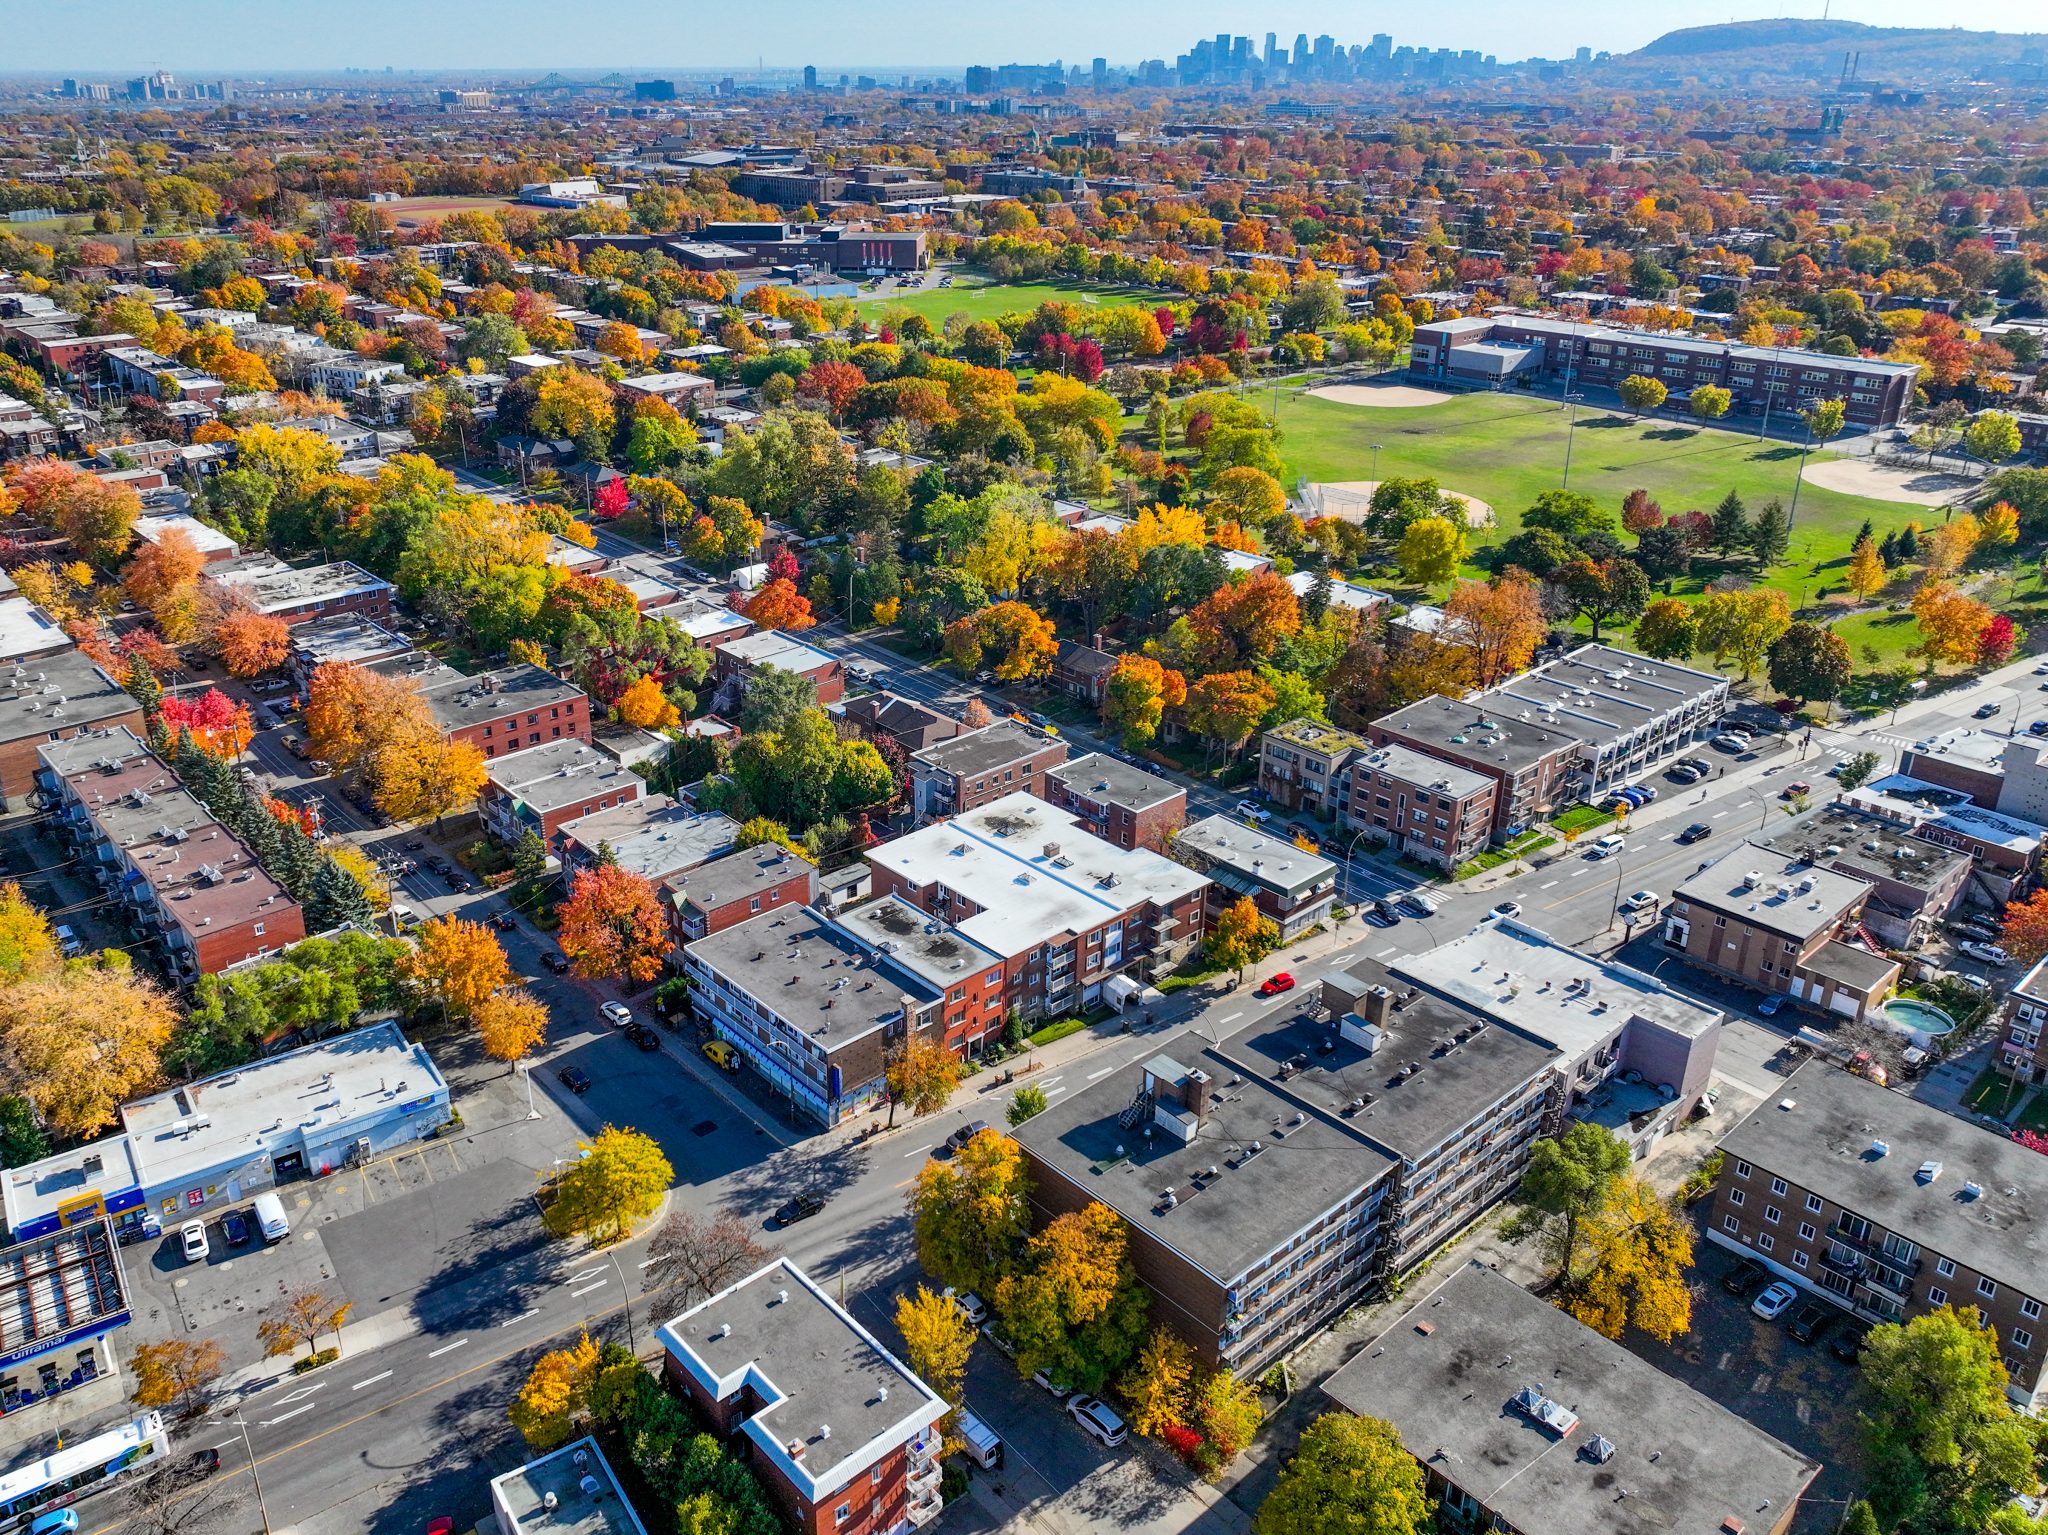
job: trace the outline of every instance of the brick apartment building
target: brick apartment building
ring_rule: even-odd
[[[886,1103],[885,1065],[890,1054],[911,1038],[943,1046],[964,1057],[1000,1030],[1005,1010],[1002,957],[899,899],[884,895],[831,915],[802,904],[763,913],[686,943],[683,961],[696,1014],[799,1112],[824,1129]]]
[[[789,1259],[779,1259],[659,1327],[664,1379],[687,1400],[721,1443],[745,1437],[748,1463],[794,1535],[898,1535],[927,1525],[942,1512],[940,1460],[945,1449],[940,1424],[951,1407]]]
[[[1296,846],[1292,841],[1269,835],[1230,816],[1215,814],[1187,825],[1173,841],[1169,855],[1212,881],[1207,896],[1207,921],[1211,926],[1224,910],[1243,897],[1251,896],[1259,911],[1277,926],[1282,944],[1291,942],[1309,929],[1327,920],[1336,900],[1337,865]]]
[[[713,651],[713,679],[721,707],[735,716],[750,677],[768,667],[805,677],[813,683],[819,707],[835,704],[844,696],[845,682],[841,662],[830,653],[779,631],[763,630],[718,644]]]
[[[818,868],[812,861],[777,844],[764,843],[713,859],[663,882],[676,948],[742,923],[764,912],[811,904],[818,899]]]
[[[876,893],[898,896],[1002,958],[1005,1009],[1015,1006],[1025,1020],[1079,1010],[1103,1001],[1118,1003],[1138,988],[1126,971],[1150,978],[1176,965],[1201,937],[1208,879],[1157,853],[1115,846],[1084,830],[1077,817],[1019,791],[868,850]]]
[[[1043,798],[1045,771],[1067,760],[1068,748],[1063,741],[1017,721],[1004,718],[978,730],[968,731],[928,746],[911,754],[912,804],[919,822],[959,815],[1019,792]]]
[[[1410,858],[1451,872],[1490,845],[1498,818],[1499,779],[1442,758],[1429,756],[1398,742],[1367,748],[1351,760],[1348,772],[1349,793],[1341,823],[1351,831],[1369,830]]]
[[[1364,737],[1326,722],[1304,717],[1273,727],[1262,735],[1258,789],[1266,798],[1290,810],[1304,810],[1326,817],[1334,817],[1349,803],[1347,771],[1352,761],[1370,746]]]
[[[261,866],[246,844],[211,814],[164,763],[127,729],[117,729],[42,746],[36,782],[49,816],[103,890],[116,897],[146,939],[161,942],[166,968],[181,985],[290,945],[307,936],[302,909]]]
[[[1116,846],[1165,852],[1172,835],[1183,825],[1186,815],[1186,792],[1180,786],[1102,753],[1092,753],[1050,766],[1045,772],[1043,796],[1047,802],[1080,818],[1095,835]]]
[[[637,801],[645,794],[645,781],[615,759],[583,740],[565,739],[508,753],[491,761],[477,803],[484,828],[507,848],[515,845],[531,830],[552,853],[559,853],[558,833],[570,822]]]
[[[138,735],[146,728],[140,705],[82,653],[68,648],[55,654],[0,667],[0,811],[18,810],[35,787],[40,749],[52,742],[115,729]]]
[[[1374,746],[1397,745],[1490,779],[1494,785],[1491,837],[1502,838],[1576,802],[1575,770],[1578,742],[1565,733],[1512,714],[1504,717],[1480,703],[1430,696],[1371,723],[1367,733]]]
[[[1417,325],[1410,349],[1409,377],[1426,383],[1460,382],[1481,388],[1524,379],[1574,388],[1614,388],[1631,375],[1654,377],[1667,386],[1673,405],[1683,405],[1701,385],[1729,389],[1733,415],[1761,415],[1767,407],[1790,428],[1799,412],[1826,398],[1843,401],[1850,430],[1871,430],[1895,425],[1911,404],[1918,373],[1913,365],[1859,357],[1838,357],[1792,348],[1760,348],[1672,333],[1639,331],[1521,314],[1499,313]]]
[[[254,610],[294,625],[347,612],[383,622],[391,617],[393,590],[391,584],[347,560],[297,569],[264,552],[208,564],[201,572],[201,581],[248,603]]]
[[[375,666],[386,675],[412,677],[445,737],[474,745],[487,759],[561,741],[590,742],[590,701],[580,688],[537,666],[520,662],[472,677],[418,654]]]
[[[1866,881],[1779,852],[1767,845],[1746,843],[1693,873],[1678,886],[1663,913],[1663,947],[1701,969],[1827,1012],[1868,1022],[1897,982],[1902,967],[1862,933],[1861,920],[1873,887]]]
[[[701,811],[660,793],[644,795],[559,825],[548,849],[559,858],[565,880],[596,865],[607,854],[616,865],[657,885],[732,852],[742,827],[723,813]]]
[[[2001,1020],[2002,1036],[1996,1063],[2009,1076],[2028,1083],[2048,1082],[2048,1053],[2042,1050],[2044,1024],[2048,1024],[2048,957],[2036,962],[2008,992]]]
[[[1764,1263],[1776,1274],[1872,1321],[1900,1321],[1946,1305],[1972,1307],[1994,1328],[2014,1400],[2037,1411],[2043,1403],[2047,1360],[2048,1242],[2037,1212],[2048,1192],[2048,1161],[2005,1136],[1821,1062],[1809,1062],[1721,1140],[1724,1165],[1707,1228],[1709,1238]]]
[[[1935,934],[1939,925],[1958,904],[1973,869],[1970,855],[1919,836],[1915,818],[1888,815],[1879,800],[1855,793],[1753,842],[1776,853],[1864,881],[1870,888],[1860,923],[1884,944],[1896,948],[1916,947]]]

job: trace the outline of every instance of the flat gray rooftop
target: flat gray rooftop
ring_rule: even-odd
[[[45,740],[52,731],[73,729],[135,714],[140,725],[140,710],[134,699],[109,679],[88,657],[74,649],[0,668],[0,742],[25,739]],[[25,786],[8,786],[15,792],[23,792]]]
[[[1839,872],[1870,881],[1886,880],[1925,892],[1952,882],[1959,870],[1970,863],[1968,855],[1918,837],[1907,827],[1841,806],[1830,805],[1755,841],[1794,859],[1802,856]]]
[[[1117,1119],[1143,1087],[1146,1067],[1135,1062],[1079,1092],[1059,1098],[1011,1132],[1016,1140],[1074,1184],[1220,1283],[1227,1285],[1278,1245],[1398,1166],[1396,1157],[1317,1111],[1316,1103],[1233,1068],[1228,1055],[1212,1050],[1189,1054],[1190,1039],[1177,1042],[1181,1064],[1207,1071],[1213,1080],[1207,1111],[1191,1145],[1148,1121],[1128,1130]],[[1193,1193],[1195,1177],[1213,1165],[1221,1175]],[[1179,1193],[1178,1205],[1164,1209],[1160,1192],[1171,1186]],[[1247,1161],[1243,1154],[1256,1141],[1263,1148]]]
[[[1184,795],[1185,790],[1165,779],[1102,753],[1088,753],[1048,768],[1046,778],[1058,781],[1070,792],[1078,797],[1135,811],[1147,809]]]
[[[1056,742],[1037,730],[1013,720],[1003,719],[984,727],[922,748],[913,754],[913,760],[923,762],[962,779],[971,779],[1042,753]]]
[[[1375,721],[1374,726],[1422,748],[1450,747],[1476,761],[1511,772],[1527,769],[1547,758],[1575,752],[1580,739],[1559,727],[1549,727],[1518,717],[1528,711],[1519,706],[1503,715],[1502,707],[1432,695]]]
[[[559,836],[574,840],[594,853],[601,846],[608,847],[622,867],[654,882],[693,868],[731,851],[740,832],[739,824],[720,812],[698,812],[664,795],[650,795],[629,803],[568,821],[559,828]],[[622,765],[617,772],[630,773]]]
[[[2038,1298],[2048,1289],[2048,1159],[2002,1136],[1819,1061],[1802,1067],[1721,1141],[1732,1173],[1734,1159],[1745,1159],[1911,1240]],[[1941,1164],[1940,1176],[1923,1184],[1916,1171],[1927,1161]],[[1889,1148],[1883,1155],[1873,1148],[1880,1140]]]
[[[1518,1530],[1570,1531],[1574,1535],[1717,1535],[1730,1529],[1770,1530],[1821,1470],[1818,1464],[1490,1269],[1468,1263],[1439,1285],[1326,1382],[1323,1389],[1341,1407],[1392,1422],[1410,1453]],[[1565,1410],[1570,1427],[1561,1435],[1534,1422],[1512,1399],[1531,1386]],[[1611,1447],[1603,1460],[1596,1439]]]
[[[808,871],[816,873],[816,864],[778,844],[760,844],[701,863],[671,884],[680,891],[681,900],[702,910],[710,911],[781,884]]]
[[[1185,826],[1171,845],[1177,853],[1184,850],[1213,865],[1208,872],[1221,883],[1244,894],[1261,887],[1294,898],[1325,884],[1334,887],[1337,870],[1334,862],[1298,847],[1292,842],[1263,832],[1219,812]]]
[[[895,896],[883,896],[836,914],[840,925],[890,957],[891,961],[913,971],[941,990],[980,982],[984,972],[1000,970],[1002,958],[962,936],[959,932]]]
[[[627,767],[589,743],[568,736],[500,756],[488,764],[488,781],[540,812],[593,796],[607,796],[613,792],[638,792],[645,781]]]
[[[647,1535],[637,1515],[625,1498],[610,1467],[595,1439],[587,1436],[497,1478],[491,1483],[494,1505],[510,1515],[514,1526],[499,1535]],[[552,1493],[556,1506],[549,1510],[545,1500]]]
[[[1586,645],[1559,659],[1517,676],[1478,696],[1477,702],[1518,719],[1526,714],[1551,729],[1562,732],[1596,748],[1659,722],[1667,715],[1707,697],[1728,692],[1728,679],[1598,645]]]
[[[421,691],[441,728],[447,730],[517,712],[530,712],[585,698],[583,690],[537,666],[522,663],[471,676],[443,668],[421,680]]]
[[[1869,882],[1792,859],[1765,846],[1746,843],[1681,882],[1672,899],[1705,907],[1782,936],[1803,940],[1833,926],[1837,918],[1870,889]],[[1813,885],[1802,894],[1798,887],[1810,879]]]
[[[917,1008],[939,999],[940,988],[890,961],[875,962],[863,943],[811,907],[802,906],[771,911],[687,944],[686,953],[752,997],[827,1054],[902,1017],[906,995]]]

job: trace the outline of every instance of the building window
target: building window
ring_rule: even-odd
[[[1762,1251],[1769,1252],[1774,1249],[1774,1237],[1768,1233],[1758,1235],[1757,1245]]]
[[[1770,1190],[1773,1195],[1782,1196],[1787,1192],[1787,1185],[1785,1180],[1775,1176],[1770,1183]]]
[[[2022,1349],[2030,1349],[2032,1341],[2032,1335],[2030,1331],[2023,1329],[2015,1328],[2010,1331],[2009,1337],[2013,1346]]]
[[[2030,1298],[2022,1301],[2020,1308],[2021,1315],[2028,1319],[2036,1319],[2041,1315],[2042,1307],[2039,1301]]]
[[[1732,1215],[1724,1215],[1723,1220],[1724,1229],[1733,1232],[1739,1231],[1740,1227],[1739,1219]]]
[[[1798,1229],[1799,1239],[1806,1242],[1814,1240],[1817,1231],[1811,1224],[1801,1223]]]
[[[871,1483],[878,1486],[881,1482],[883,1473],[881,1465],[878,1464],[872,1468],[871,1475]]]
[[[266,924],[259,922],[254,924],[253,929],[254,934],[258,936],[264,935],[266,931]]]
[[[1739,1207],[1745,1203],[1745,1194],[1743,1190],[1735,1189],[1729,1191],[1729,1204]]]
[[[1805,1252],[1796,1252],[1792,1256],[1794,1266],[1802,1270],[1807,1269],[1809,1261],[1808,1256]]]
[[[1945,1258],[1938,1258],[1936,1262],[1937,1273],[1943,1277],[1953,1277],[1955,1273],[1955,1265],[1953,1261]]]
[[[1808,1211],[1818,1213],[1823,1209],[1823,1202],[1818,1195],[1808,1194],[1805,1201],[1805,1206]]]
[[[1997,1292],[1997,1285],[1995,1281],[1988,1278],[1979,1278],[1977,1285],[1977,1293],[1982,1296],[1988,1298],[1994,1297]]]
[[[1745,1179],[1751,1176],[1751,1165],[1744,1161],[1738,1161],[1736,1165],[1736,1176]]]
[[[1780,1223],[1780,1210],[1775,1206],[1767,1206],[1764,1212],[1764,1217],[1767,1223],[1774,1225]]]
[[[837,1523],[843,1524],[850,1518],[850,1504],[840,1504],[835,1512],[835,1519]]]
[[[1930,1286],[1927,1292],[1928,1305],[1937,1307],[1945,1305],[1948,1297],[1945,1289],[1938,1286]]]

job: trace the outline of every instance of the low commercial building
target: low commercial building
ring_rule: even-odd
[[[1659,1532],[1784,1535],[1821,1465],[1489,1268],[1469,1262],[1429,1290],[1322,1386],[1339,1407],[1391,1423],[1423,1470],[1443,1528],[1458,1530],[1572,1531],[1574,1535],[1642,1535]]]
[[[451,1119],[447,1085],[423,1046],[406,1040],[395,1021],[368,1025],[327,1041],[268,1057],[122,1106],[120,1132],[7,1172],[0,1187],[8,1229],[18,1242],[104,1215],[122,1241],[150,1239],[187,1219],[203,1219],[291,1177],[316,1176],[361,1163],[430,1135]]]
[[[302,692],[310,687],[312,675],[322,665],[332,663],[361,666],[372,666],[411,655],[414,650],[408,640],[372,619],[351,613],[295,625],[290,634],[287,670],[297,689]]]
[[[2041,880],[2044,854],[2048,854],[2048,827],[1971,802],[1964,794],[1900,774],[1891,774],[1860,787],[1842,798],[1852,805],[1868,804],[1902,824],[1910,824],[1919,838],[1962,853],[1971,861],[1970,877],[1963,894],[1964,902],[1994,910],[2022,898]]]
[[[565,879],[592,866],[607,853],[615,864],[658,885],[732,851],[740,832],[740,824],[720,812],[701,812],[657,793],[563,823],[555,833],[551,850],[559,857]]]
[[[303,910],[236,834],[218,820],[130,730],[120,729],[48,744],[41,748],[37,784],[46,814],[79,857],[79,873],[89,873],[135,923],[147,943],[161,943],[164,965],[181,985],[284,948],[307,936]]]
[[[2037,1084],[2048,1080],[2048,1053],[2042,1050],[2044,1024],[2048,1024],[2048,957],[2036,962],[2007,994],[2001,1018],[2002,1036],[1996,1061],[2002,1072],[2022,1082]]]
[[[977,730],[969,730],[915,752],[911,755],[912,804],[919,822],[962,814],[1019,792],[1043,798],[1045,771],[1067,759],[1068,749],[1062,740],[1015,720],[1003,719]]]
[[[391,584],[347,560],[295,569],[269,553],[245,555],[211,564],[202,570],[201,581],[245,602],[256,611],[295,624],[350,612],[383,622],[391,614],[393,591]]]
[[[1259,831],[1230,816],[1215,814],[1185,826],[1171,844],[1170,856],[1209,879],[1206,919],[1211,927],[1224,910],[1247,895],[1278,928],[1280,942],[1288,943],[1329,918],[1336,899],[1337,865],[1288,841]]]
[[[1732,684],[1728,678],[1595,643],[1517,675],[1471,700],[1505,718],[1533,721],[1578,741],[1578,790],[1589,798],[1638,775],[1709,736],[1726,713]]]
[[[1863,881],[1870,887],[1861,915],[1861,924],[1883,943],[1896,948],[1915,948],[1928,939],[1959,902],[1972,871],[1971,857],[1917,835],[1917,817],[1887,815],[1879,800],[1852,794],[1754,843],[1799,862]]]
[[[669,905],[675,944],[679,950],[690,942],[744,922],[766,911],[811,904],[818,899],[818,867],[812,861],[778,844],[766,843],[715,858],[664,882],[664,894]]]
[[[750,1462],[772,1502],[796,1535],[904,1535],[933,1521],[944,1507],[940,1495],[941,1421],[952,1408],[792,1261],[779,1259],[658,1328],[664,1356],[663,1374],[722,1443],[744,1436]]]
[[[1164,852],[1186,818],[1186,792],[1181,786],[1103,753],[1091,753],[1051,766],[1045,770],[1043,797],[1052,805],[1075,814],[1097,836],[1117,846]]]
[[[111,1224],[104,1216],[81,1214],[59,1227],[0,1248],[0,1416],[7,1416],[118,1371],[109,1335],[131,1319],[131,1303]]]
[[[492,836],[508,847],[516,845],[529,830],[552,852],[561,852],[557,834],[570,822],[640,800],[645,792],[645,780],[584,740],[566,739],[515,751],[492,761],[477,802],[483,825]]]
[[[691,1003],[703,1020],[800,1112],[828,1129],[849,1115],[886,1102],[886,1059],[910,1038],[944,1046],[964,1056],[1000,1029],[1005,1006],[1001,957],[901,900],[883,895],[830,916],[809,905],[770,911],[686,944],[683,971],[695,981]]]
[[[1762,1262],[1775,1274],[1875,1322],[1901,1321],[1947,1305],[1974,1307],[1994,1329],[2014,1401],[2038,1411],[2048,1398],[2048,1326],[2041,1318],[2048,1295],[2048,1229],[2039,1217],[2048,1193],[2048,1160],[2005,1136],[1817,1060],[1801,1067],[1721,1141],[1724,1165],[1707,1228],[1709,1238]]]
[[[1865,881],[1750,842],[1697,870],[1678,886],[1663,914],[1663,947],[1702,969],[1824,1011],[1868,1022],[1896,984],[1902,967],[1862,930],[1861,919],[1873,886]]]
[[[112,729],[138,735],[146,728],[139,703],[83,653],[69,649],[0,668],[0,811],[16,811],[34,790],[43,746]]]
[[[1005,1002],[1027,1020],[1121,1000],[1138,988],[1127,972],[1146,979],[1173,968],[1201,938],[1207,878],[1158,853],[1113,846],[1083,829],[1077,818],[1027,793],[1018,792],[868,850],[876,891],[898,896],[1003,958]]]
[[[490,1481],[491,1504],[499,1535],[648,1535],[595,1439],[587,1435]]]

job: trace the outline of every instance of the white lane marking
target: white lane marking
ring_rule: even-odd
[[[1398,952],[1398,946],[1390,945],[1377,952],[1375,958],[1383,958]]]
[[[360,1390],[366,1387],[391,1377],[393,1371],[387,1370],[376,1375],[355,1383],[351,1387],[352,1391]]]
[[[1557,879],[1553,879],[1539,885],[1539,890],[1547,890],[1561,882]]]
[[[1221,1018],[1218,1022],[1227,1023],[1244,1016],[1243,1009]]]
[[[266,1427],[275,1425],[314,1409],[319,1404],[308,1402],[287,1412],[282,1413],[271,1419],[259,1421],[259,1426]]]
[[[311,1396],[316,1392],[324,1387],[328,1382],[323,1381],[313,1384],[299,1387],[280,1399],[278,1405],[283,1405],[302,1400]]]
[[[609,1281],[601,1278],[589,1285],[571,1291],[572,1298],[579,1297],[605,1285]]]
[[[429,1351],[427,1357],[432,1358],[438,1357],[466,1345],[468,1339],[464,1337],[434,1350]]]
[[[566,1283],[573,1283],[603,1272],[603,1264],[571,1274],[562,1282]]]
[[[1064,1094],[1068,1089],[1064,1086],[1052,1088],[1045,1096],[1049,1099]]]
[[[1039,1086],[1049,1088],[1052,1084],[1063,1080],[1063,1073],[1046,1078],[1040,1080]]]
[[[930,1152],[933,1148],[932,1144],[927,1144],[904,1154],[904,1159],[910,1159]]]
[[[650,1258],[636,1263],[636,1269],[643,1270],[660,1261],[658,1258]]]
[[[1093,1082],[1114,1072],[1117,1068],[1113,1066],[1106,1067],[1096,1072],[1089,1074],[1088,1081]]]
[[[531,1308],[517,1316],[506,1320],[500,1323],[500,1327],[508,1327],[533,1316],[538,1314],[538,1308]]]

